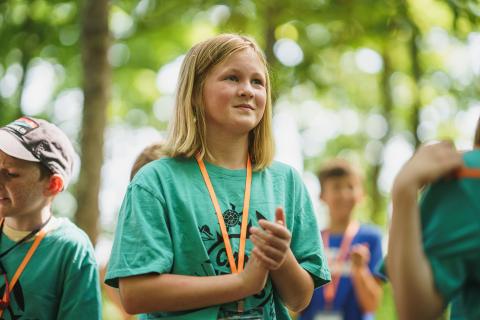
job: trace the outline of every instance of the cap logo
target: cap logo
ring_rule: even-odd
[[[22,136],[39,127],[39,124],[34,121],[31,119],[25,117],[21,117],[23,118],[18,119],[6,126],[8,128],[9,128],[14,131],[18,134]]]

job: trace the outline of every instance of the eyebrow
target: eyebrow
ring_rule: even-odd
[[[228,67],[230,68],[226,69],[224,73],[234,72],[235,73],[244,73],[244,70],[236,68],[237,67]],[[253,76],[258,77],[262,77],[260,78],[265,79],[265,75],[261,73],[257,72],[255,72],[254,71]]]

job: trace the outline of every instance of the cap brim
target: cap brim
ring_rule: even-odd
[[[4,130],[0,130],[0,150],[8,155],[19,159],[36,162],[41,162],[36,158],[35,158],[31,152],[23,146],[23,144],[15,137],[10,133]]]

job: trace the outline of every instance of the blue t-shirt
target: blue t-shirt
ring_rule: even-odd
[[[371,314],[363,314],[355,293],[352,281],[350,276],[351,266],[350,258],[348,258],[343,267],[338,289],[333,304],[332,310],[342,312],[344,320],[360,320],[373,319]],[[377,227],[370,225],[361,225],[358,232],[352,240],[351,247],[357,244],[367,244],[370,250],[370,256],[369,269],[375,277],[383,278],[380,274],[375,273],[376,265],[382,260],[382,253],[381,232]],[[318,313],[325,310],[325,305],[323,287],[316,288],[310,304],[302,313],[299,319],[304,320],[314,319]],[[335,258],[338,253],[343,238],[343,234],[330,234],[329,241],[329,248],[325,248],[326,256],[330,259]]]

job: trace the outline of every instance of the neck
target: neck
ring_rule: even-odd
[[[32,216],[28,215],[27,216],[11,217],[5,217],[5,224],[9,227],[15,230],[22,231],[31,231],[35,230],[39,228],[50,218],[51,215],[50,206],[43,208],[39,215]]]
[[[349,225],[352,221],[353,220],[348,219],[342,220],[338,220],[332,219],[329,226],[329,229],[332,234],[341,234],[345,233],[346,230]]]
[[[237,137],[229,137],[225,135],[220,136],[215,136],[207,137],[207,144],[213,158],[206,156],[206,161],[210,162],[216,165],[229,169],[241,169],[246,167],[246,162],[248,150],[248,135]]]

